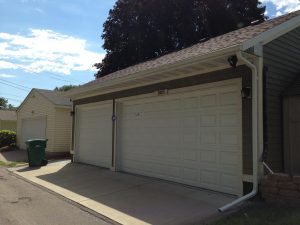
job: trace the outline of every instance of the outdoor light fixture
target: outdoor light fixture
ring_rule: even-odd
[[[229,63],[231,67],[236,68],[238,60],[236,55],[231,55],[233,56],[230,56],[227,60]]]
[[[70,116],[74,116],[75,115],[75,111],[71,111],[70,114]]]
[[[242,87],[241,94],[242,98],[245,99],[251,99],[252,95],[252,92],[251,87],[244,87],[243,89]]]

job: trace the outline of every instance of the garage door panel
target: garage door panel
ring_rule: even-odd
[[[188,92],[176,94],[171,91],[169,95],[128,100],[121,102],[120,118],[118,122],[118,138],[119,166],[121,170],[193,185],[234,194],[241,194],[242,185],[241,138],[241,104],[240,91],[241,85],[240,81],[231,85],[209,88],[205,88]]]
[[[38,118],[22,119],[21,138],[21,147],[22,149],[26,149],[26,144],[25,142],[30,139],[44,139],[46,138],[47,118],[45,117],[42,117]]]
[[[112,104],[99,104],[95,106],[82,106],[77,109],[76,118],[76,144],[75,157],[76,161],[80,162],[108,168],[110,167],[111,160],[112,154],[112,124],[111,120],[112,112]]]

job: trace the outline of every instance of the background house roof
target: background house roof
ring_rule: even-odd
[[[0,120],[4,120],[15,121],[17,120],[17,114],[15,110],[0,109]]]
[[[72,103],[69,98],[62,96],[62,92],[49,90],[41,89],[32,89],[39,93],[51,102],[56,105],[63,106],[72,106]]]
[[[152,60],[147,61],[115,72],[87,83],[80,87],[84,87],[95,84],[125,76],[132,74],[150,69],[156,68],[165,65],[175,63],[179,61],[191,58],[198,56],[204,55],[224,49],[240,45],[246,41],[250,40],[255,37],[295,17],[300,16],[300,10],[272,19],[268,20],[262,23],[245,27],[222,35],[215,37],[203,42],[193,45],[190,47],[171,53]],[[79,87],[74,89],[81,89]]]

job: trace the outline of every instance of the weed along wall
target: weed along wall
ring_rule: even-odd
[[[268,175],[262,180],[260,188],[261,193],[263,198],[266,202],[271,203],[281,204],[295,206],[300,206],[300,176],[291,176],[287,174],[277,173]]]

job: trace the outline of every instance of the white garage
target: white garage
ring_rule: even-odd
[[[64,97],[61,92],[41,89],[32,89],[20,106],[17,111],[17,144],[22,150],[26,149],[26,146],[25,142],[29,139],[48,139],[46,151],[47,156],[53,156],[69,154],[71,141],[72,129],[72,119],[71,115],[72,107],[72,103],[69,98]]]
[[[208,84],[190,88],[170,90],[168,94],[159,96],[155,93],[141,96],[118,100],[117,159],[118,169],[122,171],[154,177],[238,195],[242,193],[242,107],[240,94],[241,86],[241,78],[233,82]]]
[[[24,119],[22,121],[21,140],[21,147],[22,149],[26,149],[26,145],[25,142],[30,139],[45,139],[46,137],[47,118],[45,117],[40,117],[42,118]]]
[[[112,154],[112,117],[113,109],[112,100],[111,102],[94,104],[82,105],[76,108],[76,132],[75,157],[75,161],[108,168],[111,168]]]

